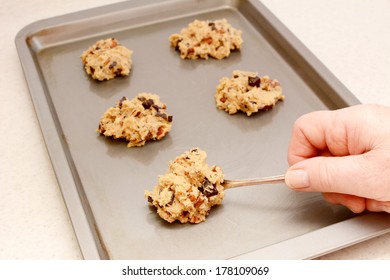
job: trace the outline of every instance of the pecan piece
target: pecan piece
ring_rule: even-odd
[[[213,41],[211,37],[206,37],[208,38],[204,38],[200,41],[203,43],[206,43],[210,45],[210,43],[211,45]]]
[[[113,48],[117,46],[118,44],[116,40],[117,39],[112,38],[112,42],[110,46],[110,48]]]
[[[226,97],[223,97],[219,100],[223,103],[225,103],[227,99]]]
[[[204,201],[199,195],[194,203],[195,208],[199,208],[199,207]]]
[[[152,139],[153,134],[149,131],[147,135],[145,137],[145,141],[150,141],[148,140]]]
[[[157,137],[161,137],[165,135],[164,130],[164,129],[161,125],[158,129],[157,133]]]

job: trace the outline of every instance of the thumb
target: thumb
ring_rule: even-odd
[[[377,198],[372,196],[376,194],[371,187],[374,169],[363,155],[352,155],[341,157],[315,157],[301,161],[291,166],[287,171],[285,175],[286,184],[292,189],[300,191],[331,193],[338,193],[347,194],[370,198]]]

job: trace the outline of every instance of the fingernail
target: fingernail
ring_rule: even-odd
[[[290,170],[286,172],[285,177],[285,181],[288,186],[293,189],[300,189],[309,187],[309,180],[307,172],[304,170],[299,169],[295,170]]]

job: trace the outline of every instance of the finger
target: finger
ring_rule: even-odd
[[[389,179],[383,176],[383,172],[389,170],[380,169],[380,165],[377,160],[371,160],[371,155],[368,153],[363,155],[340,157],[318,157],[312,158],[299,162],[288,169],[285,175],[286,184],[291,188],[300,191],[328,193],[337,193],[353,195],[369,198],[382,201],[390,201],[390,190],[384,186],[390,185]],[[376,159],[378,155],[373,155]]]
[[[325,150],[330,155],[335,155],[340,156],[345,155],[349,155],[346,131],[345,125],[340,121],[336,111],[317,111],[305,115],[299,118],[294,125],[288,151],[288,161],[290,165],[292,165],[302,160],[310,158],[324,154]]]
[[[390,213],[390,201],[379,201],[350,195],[333,193],[323,193],[323,196],[326,201],[330,203],[335,204],[343,205],[350,209],[353,213],[360,213],[366,210],[373,212],[385,212]]]
[[[366,202],[367,211],[368,210],[374,212],[385,212],[390,213],[390,201],[380,201],[368,199]]]
[[[294,124],[290,141],[287,158],[290,166],[305,159],[321,155],[325,153],[335,156],[358,155],[371,150],[377,138],[367,131],[378,131],[373,127],[374,123],[380,123],[379,117],[369,122],[367,121],[373,113],[381,109],[373,106],[365,106],[359,105],[333,111],[318,111],[309,113],[300,117]],[[384,126],[380,124],[376,126]]]
[[[338,204],[343,205],[348,208],[353,212],[355,213],[359,213],[363,212],[366,208],[366,199],[359,197],[351,195],[334,193],[323,193],[323,196],[326,201],[333,204]]]

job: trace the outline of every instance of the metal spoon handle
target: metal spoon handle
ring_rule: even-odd
[[[227,189],[245,186],[249,186],[266,184],[283,183],[285,182],[285,176],[283,175],[276,175],[278,176],[274,176],[259,178],[255,179],[235,180],[224,180],[223,185],[225,190]]]

